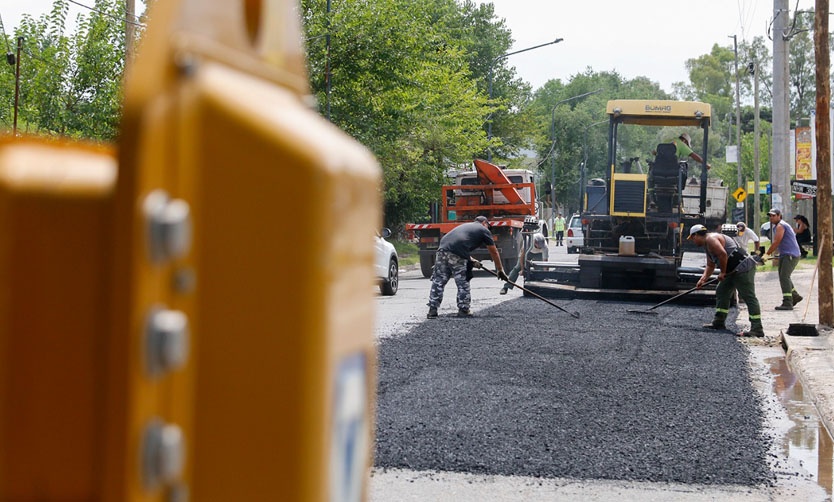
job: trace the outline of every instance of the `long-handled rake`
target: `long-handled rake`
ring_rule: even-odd
[[[647,309],[630,309],[626,311],[630,313],[648,314],[652,314],[656,315],[658,313],[653,311],[654,309],[679,298],[691,293],[700,288],[704,286],[713,283],[719,279],[715,277],[705,282],[702,286],[697,286],[684,292],[674,296],[655,305]]]
[[[512,282],[506,282],[530,295],[535,297],[568,314],[575,318],[579,318],[580,316],[578,312],[571,312],[560,306],[543,297],[532,291]],[[484,267],[480,265],[479,269],[480,268],[499,278],[498,273]]]

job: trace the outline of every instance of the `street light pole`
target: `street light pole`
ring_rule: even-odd
[[[551,168],[551,224],[550,228],[552,231],[555,218],[556,208],[555,167],[555,112],[557,107],[562,104],[600,92],[604,89],[596,89],[598,90],[588,92],[558,101],[553,107],[551,117],[551,132],[550,136],[551,142],[550,160]]]
[[[326,112],[326,117],[328,121],[331,121],[331,72],[330,66],[331,48],[331,0],[326,0],[326,46],[325,69],[325,90]]]
[[[734,39],[734,53],[735,75],[735,85],[736,105],[735,109],[736,127],[736,133],[737,155],[736,159],[737,167],[737,183],[739,188],[742,188],[743,179],[742,178],[741,153],[741,139],[740,135],[741,131],[740,116],[740,94],[739,81],[738,60],[737,37],[735,34],[730,37]]]
[[[759,91],[759,72],[758,61],[756,60],[751,63],[754,75],[754,179],[754,188],[752,192],[754,196],[754,211],[753,215],[754,227],[754,231],[760,231],[760,196],[759,192],[760,180],[760,128]]]
[[[18,115],[19,105],[20,83],[20,56],[24,39],[23,37],[17,37],[17,52],[15,74],[14,112],[13,123],[13,136],[17,136]]]
[[[583,206],[585,183],[586,183],[585,178],[587,168],[588,154],[588,133],[592,127],[608,122],[608,120],[600,120],[602,121],[595,122],[587,126],[586,127],[583,132],[583,161],[580,173],[579,196],[579,208],[580,214],[583,210]]]
[[[493,95],[493,69],[495,64],[499,61],[510,56],[524,52],[559,43],[564,40],[562,38],[558,38],[553,41],[516,51],[506,53],[498,56],[490,62],[488,74],[488,96],[491,103]],[[492,135],[492,116],[491,112],[487,123],[488,141],[491,141]],[[491,146],[488,146],[488,160],[492,161],[492,153]]]

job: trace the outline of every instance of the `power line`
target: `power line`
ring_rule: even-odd
[[[757,4],[754,0],[752,7],[747,6],[746,0],[737,0],[737,4],[740,28],[741,32],[742,40],[747,40],[750,26],[755,18],[757,8]]]
[[[8,54],[11,54],[11,50],[5,30],[4,25],[2,21],[2,16],[0,16],[0,30],[2,30],[2,35],[6,45]]]
[[[69,2],[76,5],[97,13],[111,18],[116,20],[120,22],[125,22],[129,24],[144,28],[147,26],[144,23],[128,20],[114,15],[83,4],[74,0],[66,0]]]

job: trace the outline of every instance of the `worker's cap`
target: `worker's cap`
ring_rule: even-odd
[[[691,144],[691,138],[689,134],[684,132],[678,137],[683,140],[688,144]]]
[[[477,216],[474,221],[482,224],[484,223],[488,223],[486,224],[491,227],[491,225],[487,217],[480,215],[481,216]]]
[[[707,229],[704,225],[700,224],[696,224],[696,225],[691,226],[689,235],[687,239],[691,239],[695,234],[702,234],[702,235],[707,233]]]
[[[745,223],[743,222],[738,222],[736,225],[739,231],[743,231],[746,227]]]
[[[536,233],[533,237],[533,244],[538,248],[544,248],[546,245],[546,240],[543,234],[541,233]]]
[[[804,216],[800,215],[797,215],[795,216],[794,217],[795,220],[799,220]]]
[[[777,215],[781,216],[782,214],[780,209],[776,208],[772,208],[768,213],[768,215]]]

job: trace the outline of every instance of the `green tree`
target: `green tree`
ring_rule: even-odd
[[[740,82],[741,86],[742,102],[753,103],[754,81],[754,70],[757,66],[759,73],[759,100],[760,108],[770,108],[772,104],[772,58],[769,47],[770,41],[762,37],[756,37],[750,42],[741,42],[739,48]],[[752,121],[748,125],[743,118],[741,127],[745,130],[752,130]]]
[[[430,202],[439,199],[441,185],[450,169],[466,165],[487,146],[484,121],[491,109],[479,74],[480,65],[492,46],[477,39],[493,15],[491,8],[477,7],[471,2],[460,4],[454,0],[436,0],[416,3],[403,0],[363,0],[351,2],[334,2],[329,21],[323,0],[303,0],[302,7],[312,88],[320,104],[329,100],[332,122],[375,152],[383,168],[386,225],[395,226],[425,216]],[[325,79],[328,60],[333,91],[327,96]],[[328,25],[331,40],[329,58],[326,44]]]
[[[595,72],[589,68],[584,73],[573,76],[567,84],[557,80],[549,81],[535,93],[531,109],[537,120],[539,131],[548,131],[535,138],[540,177],[555,188],[557,204],[566,205],[568,211],[579,210],[581,168],[585,165],[585,181],[607,175],[607,116],[605,112],[607,101],[611,99],[670,99],[658,84],[644,77],[626,80],[615,72]],[[620,158],[636,156],[644,158],[653,144],[657,143],[656,138],[643,131],[634,130],[628,133],[622,138]],[[546,197],[544,202],[550,202],[550,198]]]
[[[794,120],[810,117],[816,106],[815,89],[816,89],[815,74],[816,69],[813,36],[813,16],[806,13],[796,13],[789,41],[789,54],[788,59],[790,79],[790,100],[791,116]]]
[[[734,110],[735,92],[734,81],[734,69],[735,55],[733,49],[714,44],[710,53],[686,61],[685,65],[689,73],[690,84],[676,84],[676,93],[683,99],[700,101],[710,103],[715,117],[723,117]]]
[[[102,140],[113,140],[117,136],[121,103],[121,83],[124,67],[124,37],[122,24],[116,20],[124,13],[117,0],[96,0],[94,11],[76,18],[76,31],[71,35],[65,35],[68,9],[68,0],[55,0],[51,12],[36,19],[25,15],[13,38],[23,37],[24,41],[21,57],[20,98],[18,128],[24,132]],[[4,66],[2,77],[4,84],[11,81],[11,86],[3,86],[2,94],[9,104],[13,102],[14,84],[14,67]],[[12,123],[13,107],[0,107],[0,119],[10,130]]]
[[[526,110],[531,94],[531,87],[517,76],[510,57],[501,57],[512,50],[513,41],[512,36],[503,19],[496,18],[493,3],[476,4],[471,0],[433,0],[433,23],[439,25],[445,36],[457,42],[466,55],[471,79],[476,82],[479,90],[485,95],[489,95],[490,80],[492,84],[492,99],[490,113],[486,120],[492,124],[491,152],[496,162],[511,163],[521,149],[530,147],[530,137],[533,132],[534,123]],[[485,150],[478,155],[486,158],[489,153]]]

